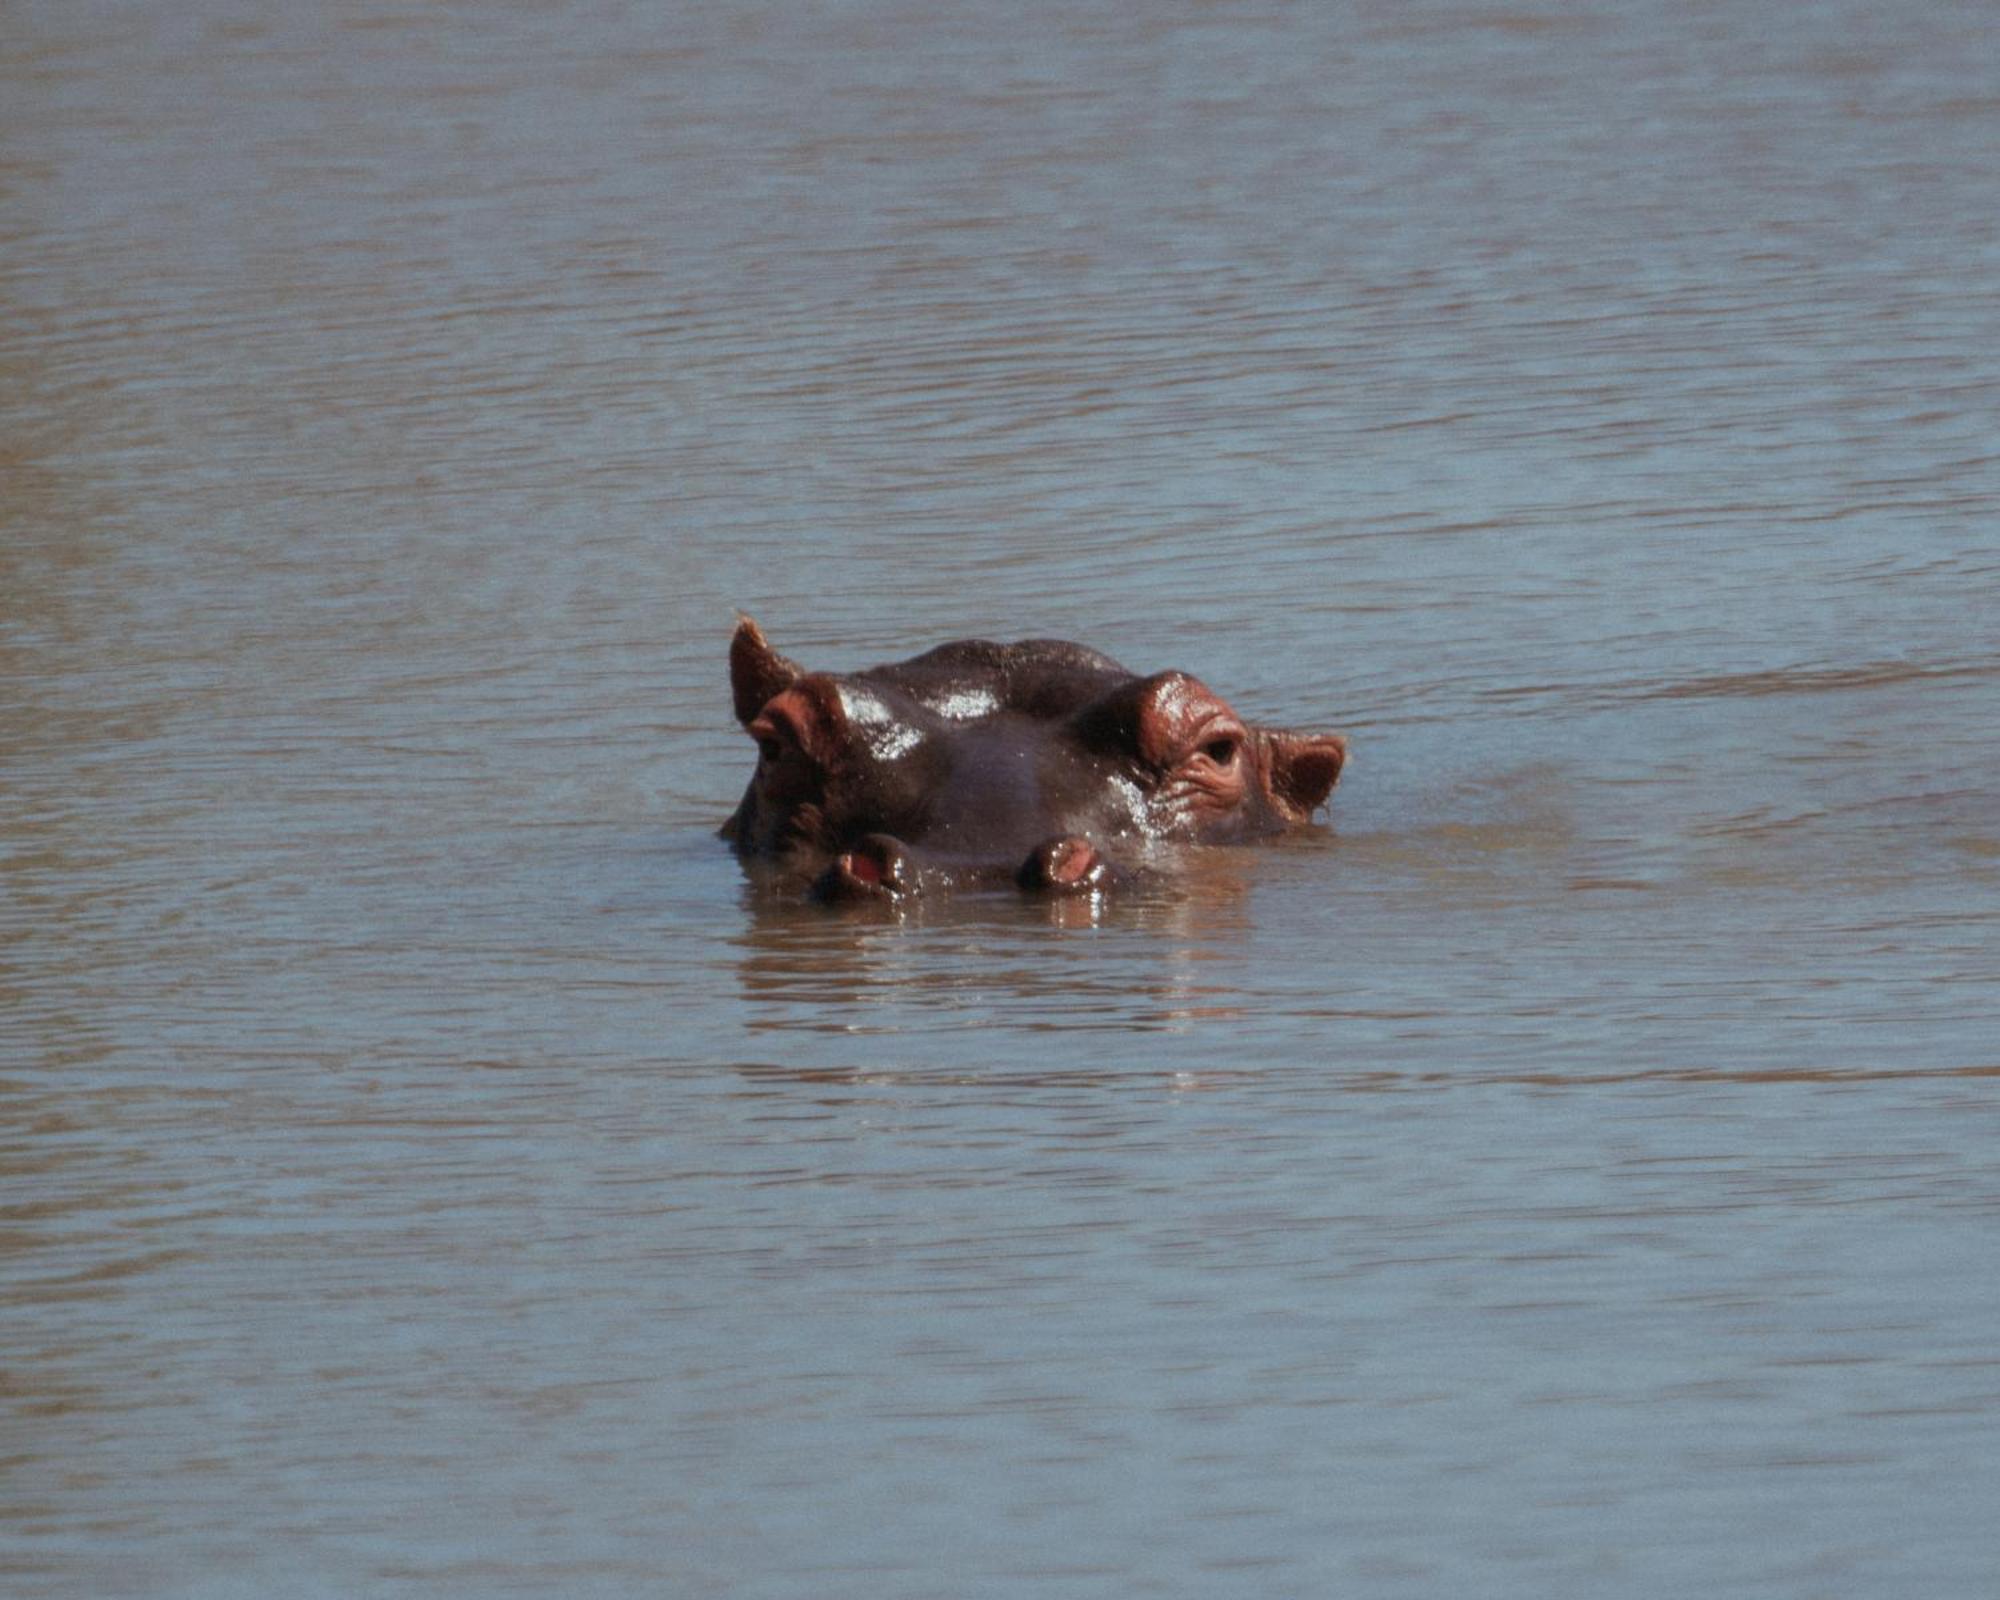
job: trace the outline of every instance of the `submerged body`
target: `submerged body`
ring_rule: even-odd
[[[840,676],[807,672],[772,648],[753,621],[739,622],[729,653],[735,712],[759,747],[758,768],[723,834],[746,861],[771,862],[827,898],[892,898],[928,890],[1010,881],[1030,890],[1061,893],[1101,888],[1135,852],[1152,842],[1230,843],[1267,836],[1307,820],[1329,795],[1347,758],[1343,737],[1253,727],[1197,679],[1176,671],[1141,677],[1087,647],[1060,641],[958,641],[902,662]]]

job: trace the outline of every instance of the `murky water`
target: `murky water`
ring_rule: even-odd
[[[0,662],[1,1574],[20,1596],[1969,1595],[1999,1568],[2000,795],[1999,40],[1987,5],[1153,7],[29,4],[9,8],[0,76]],[[1203,859],[1183,885],[1079,910],[979,897],[884,918],[757,901],[712,833],[749,771],[721,660],[735,606],[811,665],[855,668],[962,634],[1075,636],[1144,669],[1185,665],[1257,715],[1350,731],[1356,756],[1325,831]]]

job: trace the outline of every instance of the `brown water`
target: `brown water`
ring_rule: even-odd
[[[0,76],[0,827],[0,1579],[18,1596],[1954,1596],[1984,1592],[2000,1562],[2000,936],[2000,536],[2000,41],[1989,5],[1096,7],[26,4],[7,9]],[[1195,669],[1252,713],[1348,729],[1357,755],[1325,832],[1203,860],[1183,887],[1079,910],[974,898],[889,919],[754,902],[713,834],[750,765],[728,715],[721,652],[737,605],[812,664],[850,668],[963,634],[1076,636],[1139,667]]]

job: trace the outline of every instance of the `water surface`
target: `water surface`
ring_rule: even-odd
[[[443,1595],[1969,1595],[1994,1572],[2000,1208],[1999,645],[1999,109],[1989,8],[1615,4],[1584,14],[1471,5],[1069,7],[89,4],[16,6],[0,54],[0,703],[1,1573],[21,1596]],[[810,665],[851,669],[959,636],[1075,636],[1140,668],[1188,667],[1254,715],[1350,732],[1356,756],[1323,830],[1201,860],[1178,886],[1058,909],[998,896],[848,915],[756,896],[712,834],[750,770],[722,663],[737,606]]]

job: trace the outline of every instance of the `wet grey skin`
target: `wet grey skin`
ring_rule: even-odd
[[[1344,736],[1252,726],[1198,679],[1177,670],[1141,676],[1087,647],[1059,640],[954,641],[907,660],[843,675],[809,672],[773,648],[754,621],[744,617],[731,640],[730,672],[735,715],[758,746],[758,764],[738,808],[720,831],[749,866],[829,901],[877,901],[1009,883],[1034,894],[1098,893],[1130,873],[1151,845],[1247,843],[1307,823],[1328,798],[1348,759]]]

